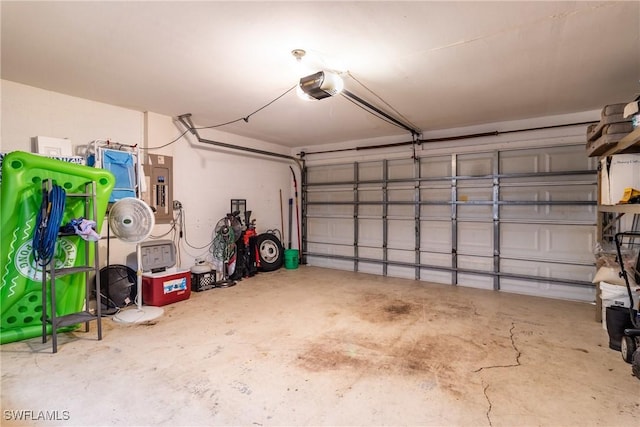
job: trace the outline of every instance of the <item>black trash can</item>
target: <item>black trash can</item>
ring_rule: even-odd
[[[610,306],[606,308],[606,324],[609,337],[609,348],[618,351],[621,349],[621,340],[624,333],[624,329],[629,328],[633,328],[630,315],[629,308],[618,306]]]

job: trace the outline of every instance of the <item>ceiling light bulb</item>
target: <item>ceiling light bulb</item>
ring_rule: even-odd
[[[335,93],[332,95],[335,95],[341,93],[344,88],[344,82],[342,78],[337,74],[332,72],[333,73],[329,73],[325,72],[326,78],[328,78],[332,80]]]
[[[299,83],[298,84],[296,87],[296,93],[298,97],[302,100],[307,101],[311,101],[315,99],[303,91],[303,90]]]
[[[293,49],[291,53],[299,63],[306,54],[306,51],[302,49]]]

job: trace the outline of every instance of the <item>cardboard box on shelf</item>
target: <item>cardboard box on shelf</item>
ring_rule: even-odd
[[[600,203],[604,205],[616,205],[623,199],[626,188],[640,189],[640,154],[620,154],[601,159],[601,199]]]

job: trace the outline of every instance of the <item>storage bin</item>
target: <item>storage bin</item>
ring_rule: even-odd
[[[199,273],[191,273],[191,287],[192,291],[199,292],[214,288],[216,284],[216,270],[211,270],[211,271]]]

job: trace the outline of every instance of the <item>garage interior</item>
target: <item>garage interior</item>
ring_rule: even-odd
[[[0,5],[1,27],[2,279],[1,288],[2,425],[490,425],[636,425],[640,416],[640,381],[612,343],[599,281],[599,255],[611,253],[615,231],[638,231],[638,205],[603,202],[601,163],[621,142],[630,142],[622,153],[640,152],[639,126],[626,116],[608,151],[588,152],[588,140],[615,106],[637,105],[640,93],[640,2],[57,2],[3,1]],[[87,177],[106,193],[85,197],[85,204],[97,207],[95,237],[56,237],[57,249],[44,274],[30,230],[46,191],[69,177],[68,190]],[[134,272],[125,284],[139,293],[112,310],[96,302],[90,287],[110,285],[99,273],[117,265]],[[149,215],[148,228],[135,239],[118,228],[115,211],[124,199]],[[85,305],[95,318],[81,326],[53,331],[45,325],[75,304]],[[132,160],[132,188],[124,188],[105,165],[111,150]],[[231,213],[238,208],[243,236],[257,235],[245,245],[258,251],[235,261],[224,251],[243,244]],[[54,278],[53,273],[72,259],[93,262],[88,272]],[[179,298],[158,286],[166,276],[189,280]],[[169,263],[151,272],[149,252],[158,245],[169,252]],[[217,246],[230,225],[236,245]],[[640,187],[636,170],[625,186]],[[129,313],[151,316],[128,321]],[[113,201],[118,191],[134,193]],[[197,288],[206,277],[212,286]]]

